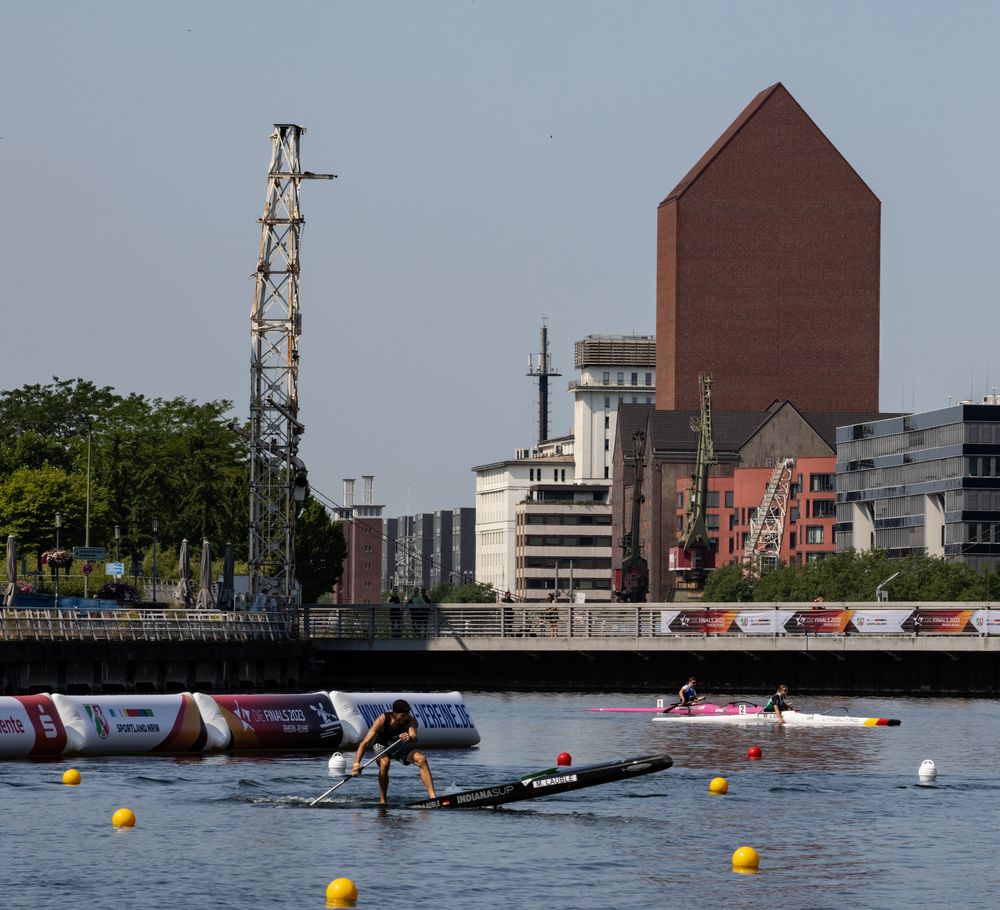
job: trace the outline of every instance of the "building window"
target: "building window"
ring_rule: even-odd
[[[708,491],[706,503],[706,508],[711,509],[719,509],[719,495],[718,491]]]
[[[635,386],[638,385],[638,373],[634,371],[631,375],[631,385]]]
[[[835,491],[834,474],[810,474],[810,492],[831,492]]]
[[[791,522],[793,523],[798,521],[800,517],[800,506],[792,506],[789,511],[789,517]]]
[[[529,481],[532,482],[534,481],[534,469],[529,469]]]
[[[605,465],[604,470],[604,478],[609,478],[609,467]]]
[[[602,374],[602,381],[604,385],[610,385],[610,372],[605,370]]]
[[[632,402],[633,404],[637,404],[638,402],[638,396],[633,395],[632,398]]]
[[[797,540],[795,532],[790,532],[789,537],[789,545],[790,549],[794,550],[796,546],[796,540]]]
[[[650,396],[646,396],[645,401],[646,404],[652,404],[652,397]]]
[[[566,475],[565,469],[561,469],[561,481],[565,481],[566,478],[565,473]]]
[[[720,526],[720,522],[718,513],[706,514],[706,523],[709,530],[718,531]]]
[[[605,396],[604,399],[604,408],[606,409],[610,409],[611,404],[610,400],[610,396]]]
[[[737,517],[737,513],[735,511],[730,514],[729,519],[729,531],[735,530]]]
[[[604,425],[605,429],[610,429],[610,416],[606,415],[604,419]]]
[[[605,438],[604,441],[604,449],[605,451],[609,451],[609,439]]]
[[[684,518],[680,515],[677,515],[675,520],[676,526],[676,531],[682,531],[683,529]]]
[[[812,504],[812,513],[814,518],[831,518],[835,517],[835,500],[814,500]]]
[[[684,492],[677,492],[677,509],[684,509]]]
[[[624,385],[624,372],[617,372],[617,385]]]
[[[807,526],[806,531],[806,542],[809,544],[822,544],[824,541],[824,528],[821,526]]]
[[[725,504],[725,508],[730,509],[734,508],[734,491],[730,490],[725,492],[724,502]]]
[[[645,383],[648,387],[653,385],[652,372],[645,372]]]
[[[553,474],[553,479],[554,481],[558,481],[558,469],[554,469]]]

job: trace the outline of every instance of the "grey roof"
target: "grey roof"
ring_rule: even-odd
[[[622,444],[640,429],[646,429],[655,453],[696,453],[698,438],[691,428],[692,419],[701,416],[698,410],[658,411],[651,405],[622,404],[618,408],[618,438]],[[717,455],[736,455],[765,423],[786,404],[795,407],[789,402],[774,402],[766,411],[712,411],[713,444]],[[799,412],[804,421],[811,426],[830,448],[832,453],[836,451],[836,428],[895,415],[891,414]]]

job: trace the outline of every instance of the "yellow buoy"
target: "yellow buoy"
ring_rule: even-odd
[[[117,810],[114,814],[112,820],[113,825],[118,828],[129,827],[134,827],[136,822],[135,814],[129,809],[124,807]]]
[[[709,784],[709,792],[713,794],[724,794],[728,792],[728,783],[726,779],[722,777],[714,777]]]
[[[75,786],[80,784],[81,780],[81,775],[79,771],[71,768],[65,771],[62,776],[62,784]]]
[[[749,846],[742,846],[734,852],[732,859],[732,863],[734,871],[741,872],[753,872],[758,870],[760,860],[759,855],[755,849]]]
[[[334,880],[329,883],[326,890],[326,895],[327,901],[333,904],[333,906],[349,906],[357,899],[358,893],[357,887],[353,881],[348,878],[343,877]]]

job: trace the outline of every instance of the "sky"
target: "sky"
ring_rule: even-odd
[[[4,352],[0,360],[0,389],[78,377],[151,397],[232,400],[234,417],[248,417],[250,381],[249,323],[273,122],[303,124],[302,168],[339,174],[337,181],[302,183],[300,420],[307,426],[300,451],[315,489],[339,503],[342,478],[375,474],[375,497],[389,516],[475,505],[473,466],[503,460],[537,438],[536,385],[525,375],[545,317],[554,365],[550,434],[570,431],[574,341],[591,334],[654,334],[656,206],[759,90],[781,80],[882,201],[881,405],[884,410],[928,410],[1000,387],[997,182],[1000,4],[985,2],[535,2],[115,3],[6,3],[0,15],[0,160],[6,179],[0,234]]]

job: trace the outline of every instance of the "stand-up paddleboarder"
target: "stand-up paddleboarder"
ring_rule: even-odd
[[[397,699],[392,706],[392,710],[381,714],[374,722],[358,747],[352,770],[352,776],[360,775],[362,769],[361,762],[367,747],[374,742],[374,751],[378,755],[380,803],[386,804],[390,765],[393,759],[405,765],[412,764],[418,767],[422,781],[430,798],[436,798],[431,771],[426,756],[414,748],[417,737],[417,721],[410,712],[410,705],[403,699]]]

